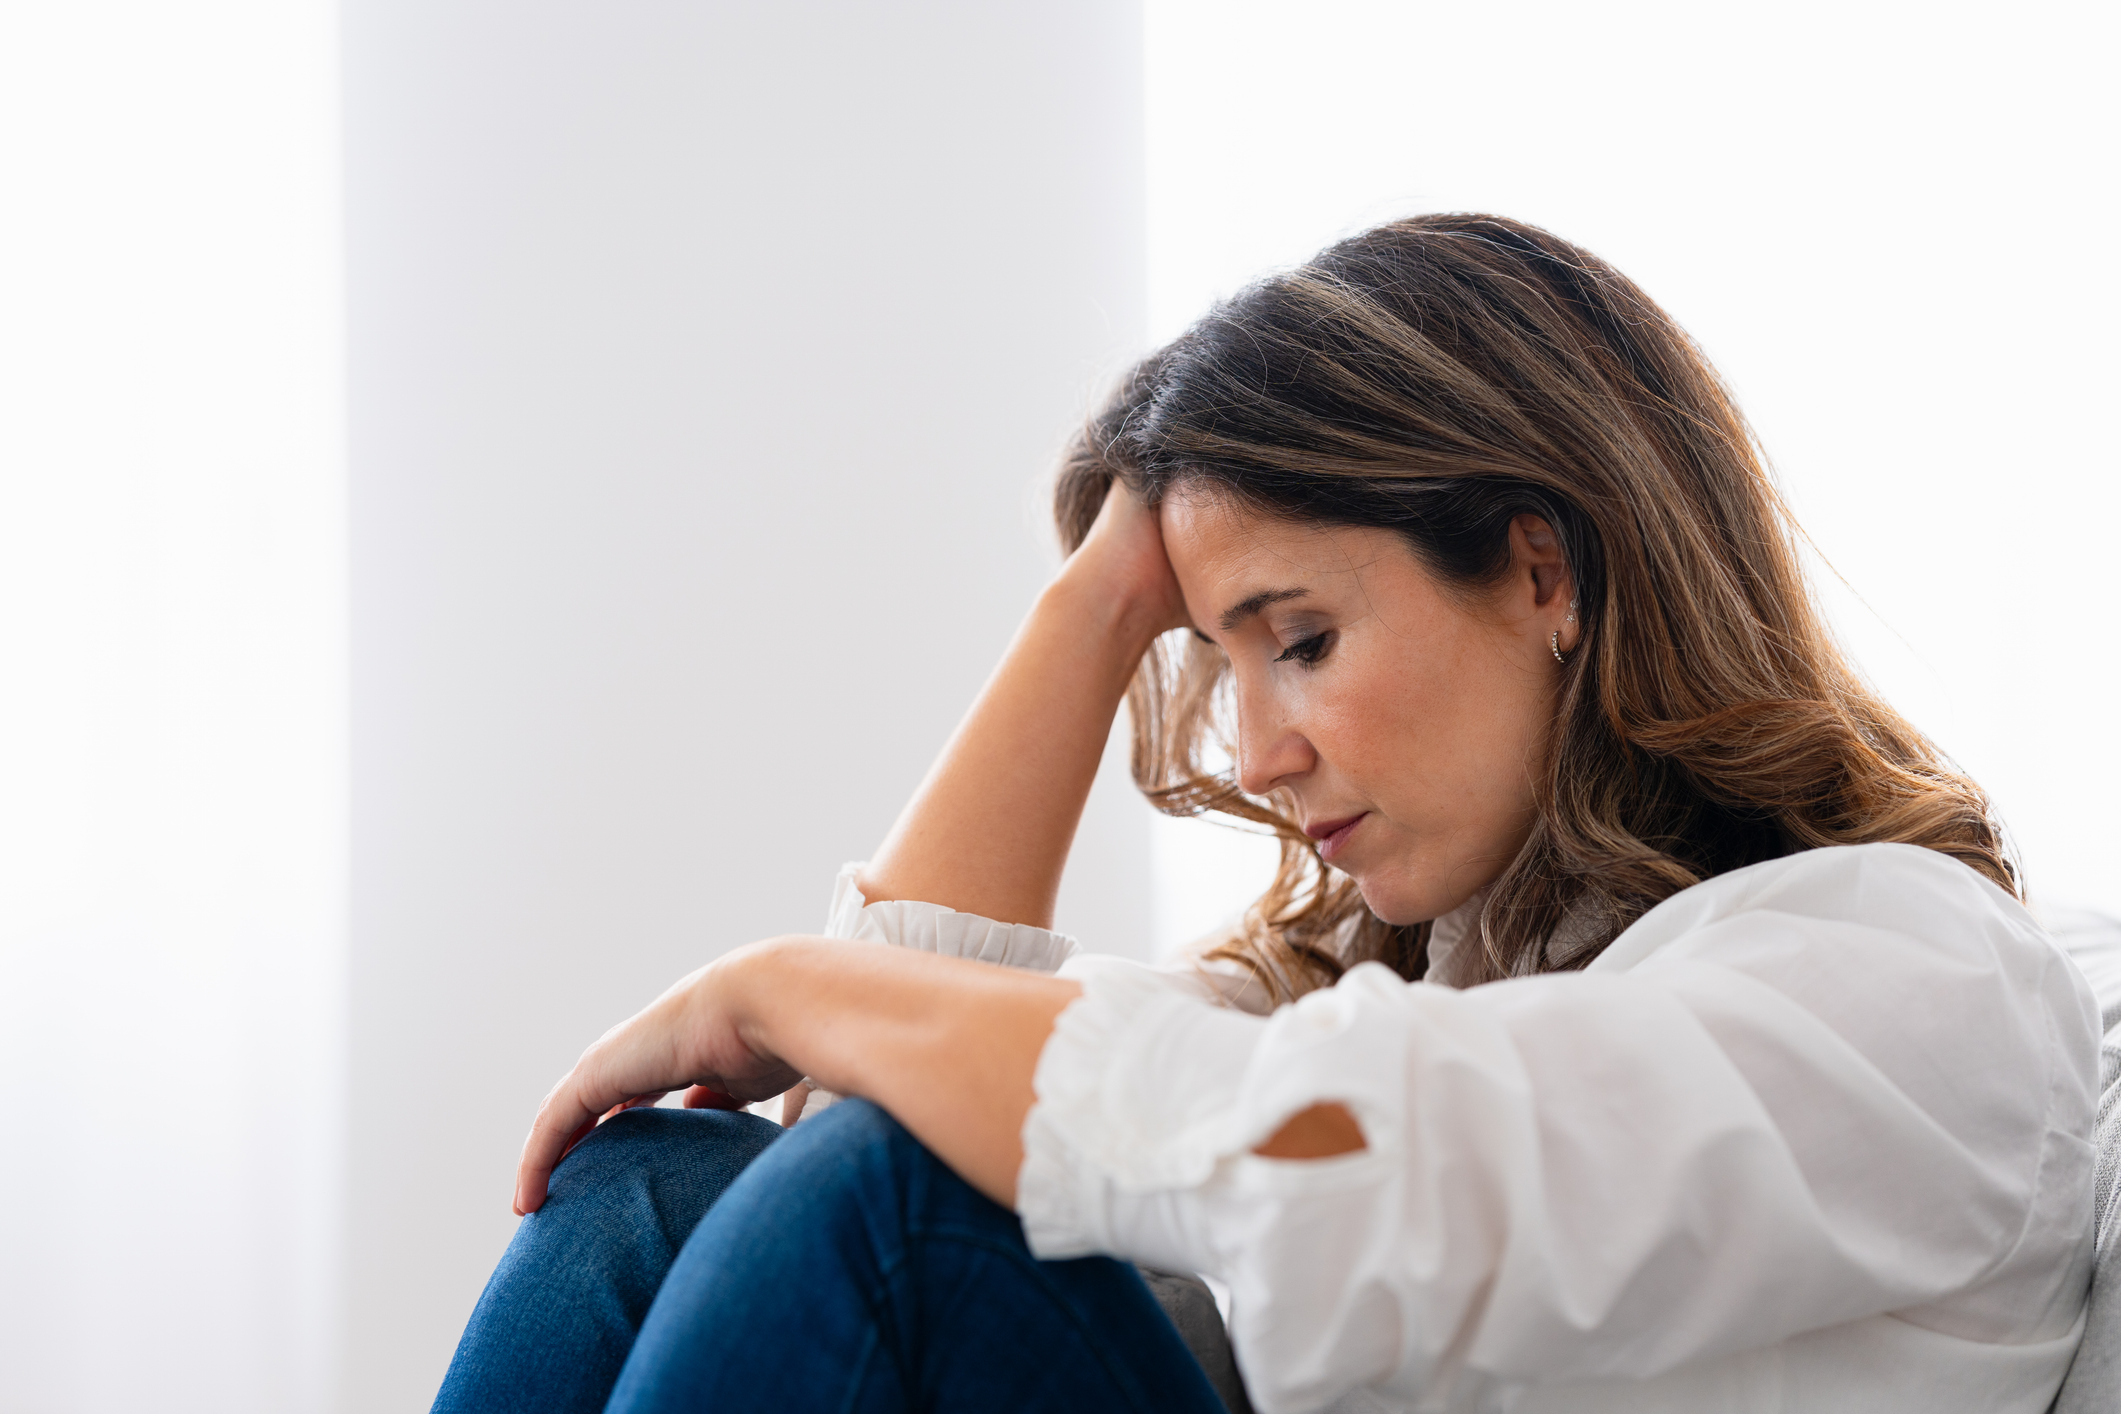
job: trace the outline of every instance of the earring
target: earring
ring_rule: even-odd
[[[1565,664],[1567,661],[1559,647],[1559,633],[1557,629],[1550,636],[1550,648],[1557,662]],[[1565,623],[1573,624],[1576,620],[1576,612],[1578,600],[1572,597],[1569,607],[1569,611]]]

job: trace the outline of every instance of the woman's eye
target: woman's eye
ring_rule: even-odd
[[[1308,667],[1316,664],[1324,657],[1330,646],[1333,635],[1329,632],[1321,632],[1292,644],[1273,661],[1280,662],[1295,662]]]

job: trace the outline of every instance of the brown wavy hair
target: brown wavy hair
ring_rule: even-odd
[[[1567,661],[1527,842],[1486,893],[1475,946],[1457,948],[1448,980],[1460,984],[1584,966],[1630,923],[1671,894],[1731,869],[1816,846],[1895,841],[1937,849],[2017,895],[2019,876],[1984,793],[1859,678],[1828,631],[1799,566],[1796,530],[1731,394],[1689,336],[1614,267],[1543,230],[1492,215],[1429,215],[1377,227],[1240,293],[1132,370],[1069,447],[1056,488],[1055,511],[1065,548],[1079,545],[1115,477],[1153,506],[1179,485],[1216,487],[1250,509],[1303,522],[1393,528],[1446,586],[1475,597],[1508,573],[1511,518],[1533,512],[1553,526],[1574,576],[1585,634]],[[1151,650],[1130,690],[1135,780],[1157,808],[1174,815],[1218,814],[1269,828],[1280,838],[1280,871],[1218,954],[1245,962],[1281,998],[1332,982],[1354,961],[1380,959],[1411,980],[1426,971],[1429,923],[1394,927],[1375,917],[1272,798],[1248,797],[1215,761],[1234,758],[1225,655],[1198,636],[1174,633]]]

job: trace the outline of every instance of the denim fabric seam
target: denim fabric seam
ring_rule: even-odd
[[[860,1401],[868,1367],[875,1357],[881,1343],[879,1323],[872,1323],[859,1356],[854,1363],[854,1369],[846,1387],[846,1396],[840,1407],[840,1414],[854,1414]]]

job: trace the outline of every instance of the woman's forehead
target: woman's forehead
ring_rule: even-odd
[[[1399,540],[1388,532],[1302,521],[1258,510],[1221,491],[1206,487],[1177,490],[1163,500],[1159,511],[1166,550],[1183,585],[1229,587],[1234,581],[1265,577],[1280,581],[1357,573],[1387,545],[1397,546]]]

